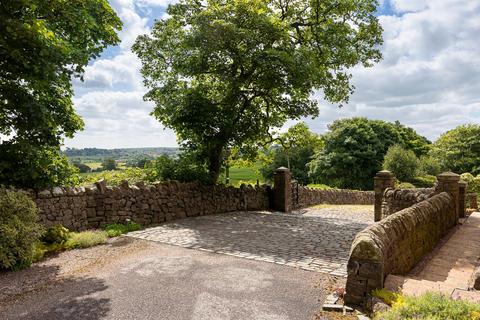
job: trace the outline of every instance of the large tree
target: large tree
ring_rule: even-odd
[[[81,77],[85,67],[91,58],[98,57],[105,47],[119,42],[116,32],[121,28],[121,22],[106,0],[74,0],[70,1],[58,0],[8,0],[0,2],[0,133],[3,137],[0,141],[0,183],[31,187],[39,187],[54,183],[62,183],[68,175],[64,170],[68,165],[67,161],[60,153],[60,146],[64,137],[72,137],[75,132],[83,128],[83,122],[75,112],[72,100],[73,92],[71,82],[72,77]]]
[[[428,150],[429,141],[413,131],[408,130],[409,134],[405,136],[405,127],[400,125],[378,120],[372,120],[364,118],[353,118],[334,121],[329,127],[329,131],[324,135],[325,147],[314,158],[309,164],[311,178],[318,182],[344,188],[373,189],[373,178],[377,171],[381,170],[385,155],[390,146],[398,144],[409,150]],[[411,139],[418,141],[424,141],[424,144],[411,144]]]
[[[474,124],[469,124],[467,125],[462,125],[443,134],[433,145],[431,153],[440,163],[443,170],[449,170],[460,174],[463,173],[480,173],[480,125]]]
[[[150,35],[139,36],[133,48],[142,61],[146,87],[151,88],[144,98],[156,104],[153,114],[160,122],[176,131],[179,140],[184,147],[195,150],[208,166],[212,182],[217,181],[225,151],[233,146],[238,147],[268,138],[271,129],[282,126],[286,120],[318,115],[317,101],[310,99],[315,90],[322,91],[326,100],[335,103],[346,103],[353,90],[349,68],[361,63],[366,68],[382,58],[378,46],[382,41],[382,30],[375,15],[377,0],[228,0],[181,0],[178,4],[170,5],[167,11],[168,18],[157,21]]]

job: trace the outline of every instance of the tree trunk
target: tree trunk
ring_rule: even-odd
[[[212,184],[216,184],[219,178],[222,161],[222,155],[223,147],[215,147],[211,152],[209,158],[209,169],[210,179]]]

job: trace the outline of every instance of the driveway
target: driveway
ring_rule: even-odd
[[[112,240],[106,245],[80,250],[67,251],[19,272],[0,272],[0,319],[178,319],[206,320],[255,319],[312,319],[320,309],[325,296],[344,284],[345,278],[332,275],[341,269],[347,256],[351,240],[358,231],[370,222],[371,210],[317,208],[295,212],[291,215],[259,213],[232,213],[177,221]],[[328,263],[317,267],[315,261]]]

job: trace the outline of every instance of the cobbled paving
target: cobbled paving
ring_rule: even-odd
[[[196,217],[165,223],[159,226],[135,232],[129,233],[128,236],[183,247],[274,263],[339,276],[346,277],[346,266],[352,241],[357,233],[373,222],[373,207],[366,206],[349,208],[350,207],[337,207],[318,209],[312,208],[300,210],[290,214],[263,212],[238,212]]]

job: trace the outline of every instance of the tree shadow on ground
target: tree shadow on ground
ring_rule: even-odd
[[[29,293],[18,297],[15,301],[5,305],[5,310],[2,311],[2,315],[9,319],[49,320],[50,319],[71,319],[94,320],[104,318],[108,313],[110,309],[110,299],[101,296],[101,292],[108,288],[103,279],[91,277],[73,277],[58,281],[47,289]]]

